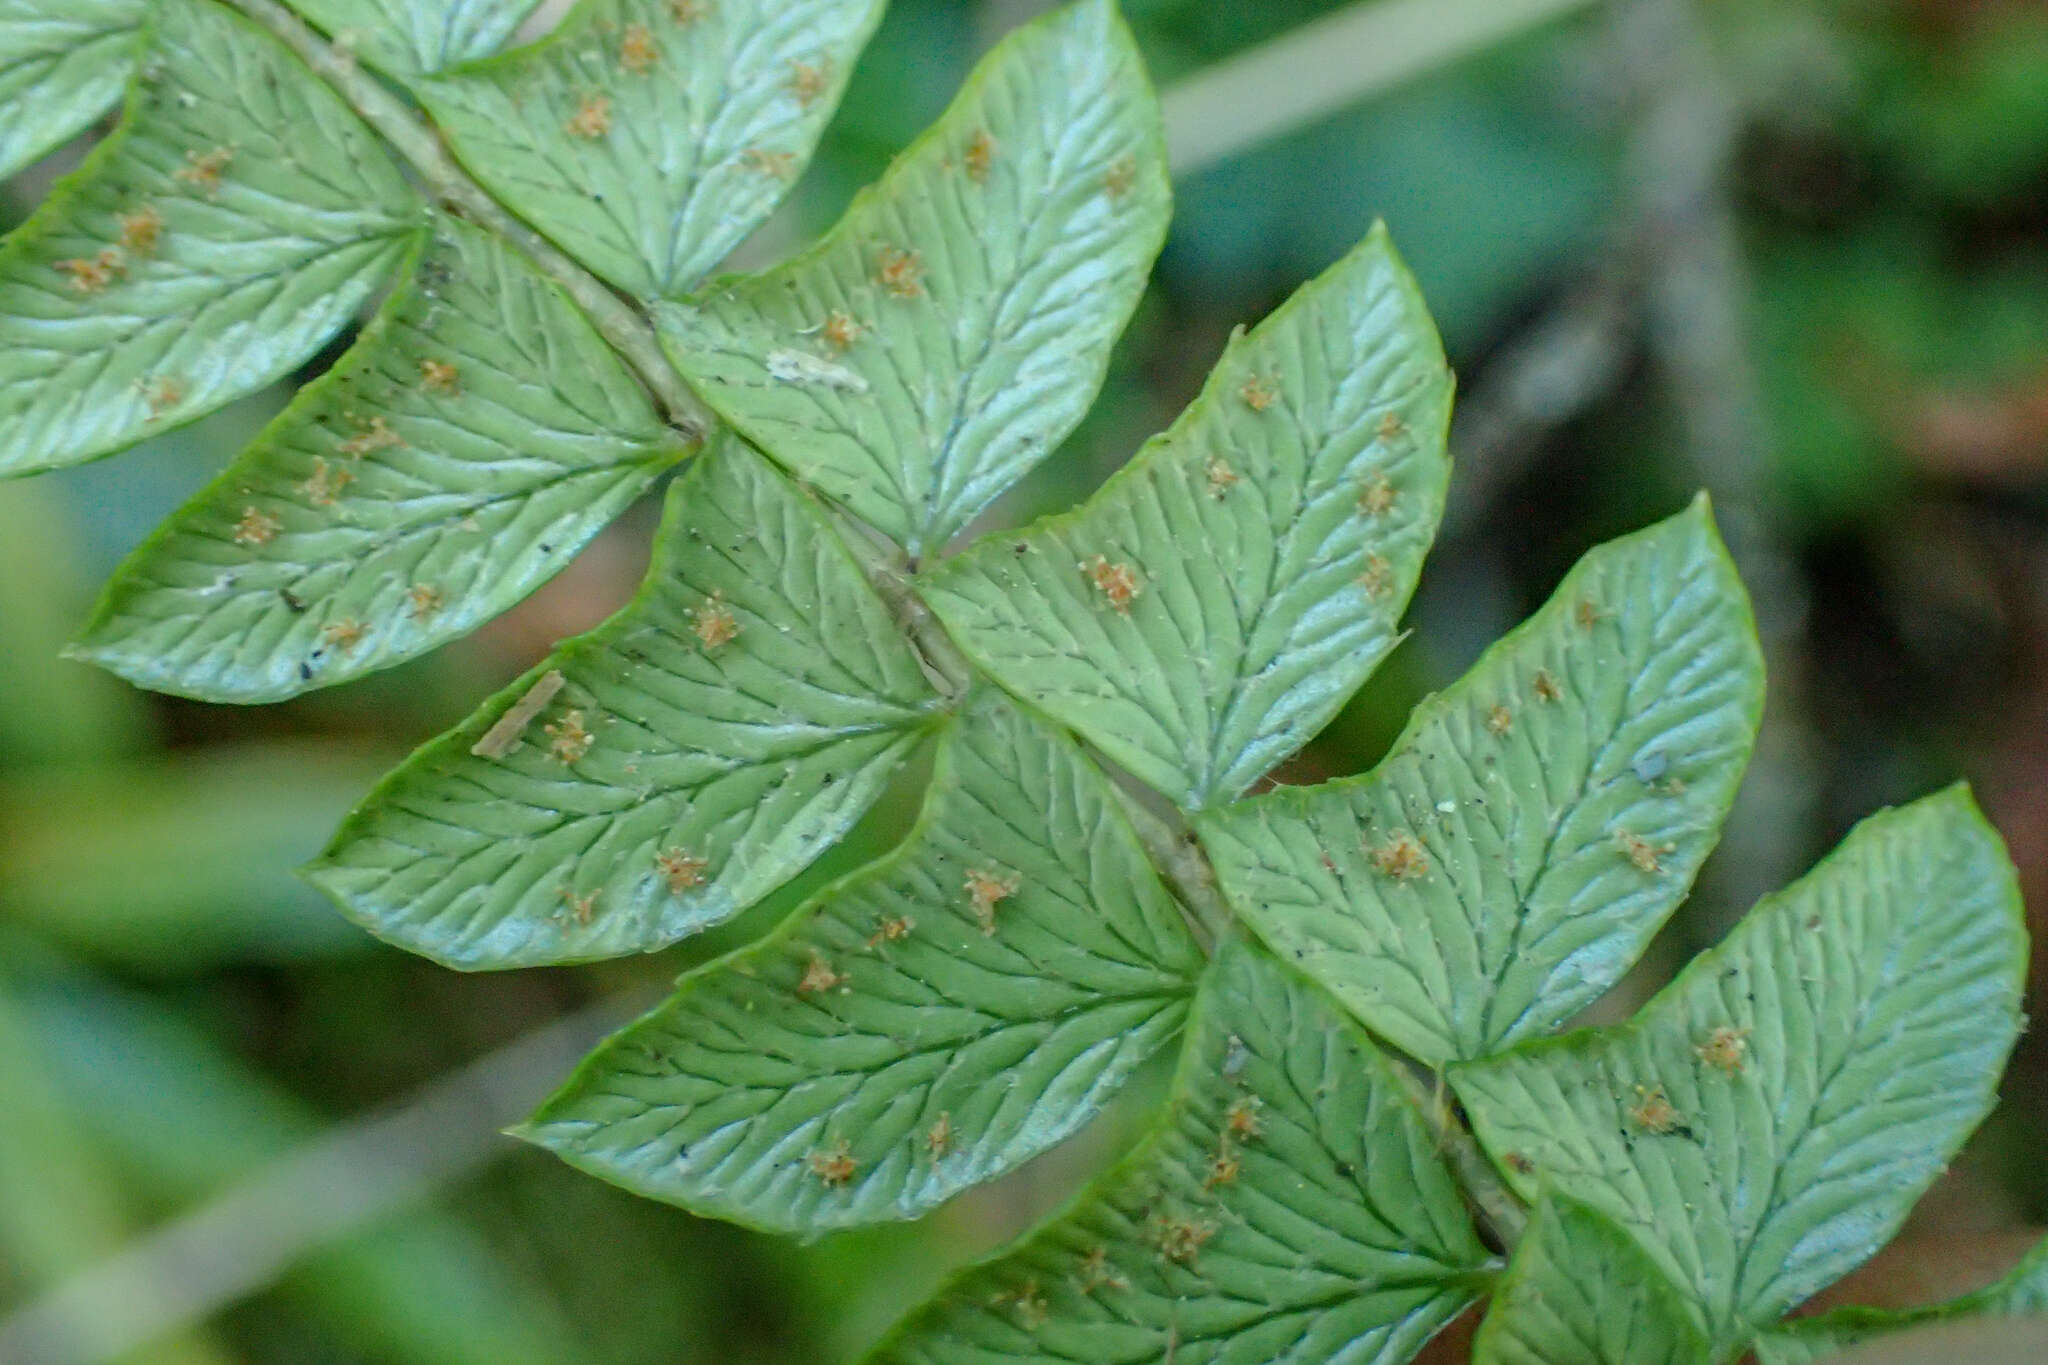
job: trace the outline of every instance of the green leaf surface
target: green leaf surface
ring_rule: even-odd
[[[1170,200],[1159,112],[1132,35],[1107,0],[1081,0],[1015,32],[985,58],[952,105],[818,245],[777,269],[715,289],[700,304],[663,309],[661,327],[672,358],[710,404],[786,467],[919,555],[935,552],[1002,491],[1045,458],[1079,420],[1102,382],[1110,348],[1135,306],[1165,234]]]
[[[1299,1365],[1399,1365],[1484,1290],[1490,1265],[1432,1140],[1383,1055],[1313,987],[1246,943],[1226,943],[1201,994],[1163,1129],[1060,1217],[1006,1253],[964,1273],[892,1334],[871,1358],[892,1365],[974,1365],[1053,1360],[1105,1365],[1295,1362]]]
[[[6,177],[85,128],[119,102],[143,48],[148,0],[0,0],[0,177]]]
[[[1763,664],[1746,596],[1702,499],[1687,512],[1590,552],[1537,614],[1490,649],[1462,680],[1420,704],[1387,758],[1370,773],[1308,789],[1285,789],[1205,815],[1197,822],[1225,894],[1274,950],[1324,984],[1380,1035],[1429,1064],[1480,1056],[1563,1022],[1618,980],[1680,901],[1717,837],[1752,749],[1763,702]]]
[[[1781,1324],[1759,1336],[1754,1351],[1761,1365],[1805,1365],[1831,1357],[1860,1343],[1929,1324],[1984,1317],[2048,1317],[2048,1241],[2041,1242],[2005,1276],[1985,1289],[1943,1303],[1901,1311],[1852,1306]]]
[[[442,220],[410,276],[335,368],[303,390],[252,446],[150,538],[116,573],[75,651],[146,687],[215,701],[277,700],[398,663],[468,631],[517,602],[567,564],[574,552],[682,453],[643,391],[570,300],[499,239],[454,220]]]
[[[1611,1221],[1581,1204],[1552,1195],[1540,1203],[1494,1296],[1474,1347],[1473,1365],[1713,1365],[1705,1339],[1694,1322],[1690,1307],[1637,1244]]]
[[[288,0],[292,7],[329,34],[341,46],[399,78],[440,71],[446,67],[490,55],[500,48],[535,7],[538,0]]]
[[[881,0],[585,0],[542,42],[419,81],[415,88],[468,171],[571,255],[626,292],[645,298],[685,293],[768,215],[808,158],[882,9]]]
[[[1440,516],[1449,467],[1444,447],[1452,381],[1416,286],[1381,229],[1247,335],[1234,339],[1194,405],[1079,509],[1041,521],[1021,535],[991,537],[933,571],[926,597],[967,653],[1003,685],[1081,732],[1120,764],[1185,806],[1196,808],[1233,798],[1327,723],[1397,640],[1397,624]]]
[[[2026,947],[2015,875],[1995,834],[1960,787],[1868,819],[1804,879],[1759,904],[1719,947],[1698,957],[1628,1025],[1544,1040],[1449,1070],[1480,1139],[1519,1191],[1531,1196],[1540,1182],[1598,1209],[1634,1235],[1670,1279],[1694,1296],[1718,1356],[1740,1347],[1752,1333],[1872,1255],[1992,1105],[1998,1076],[2017,1033]]]
[[[818,506],[737,440],[725,439],[671,488],[648,579],[633,603],[593,632],[572,641],[393,773],[347,821],[308,875],[369,930],[449,966],[477,969],[600,958],[656,949],[732,916],[800,871],[858,818],[933,719],[933,697],[915,658]]]
[[[160,0],[155,17],[155,49],[133,86],[123,125],[0,248],[0,477],[28,473],[104,455],[260,389],[311,356],[401,264],[419,235],[419,202],[388,153],[330,89],[275,40],[210,0]]]
[[[1180,1030],[1204,958],[1118,807],[1108,782],[1064,736],[1025,716],[991,688],[951,725],[919,826],[896,852],[820,893],[767,941],[690,974],[672,999],[603,1046],[523,1132],[579,1167],[653,1197],[762,1228],[799,1233],[918,1216],[965,1188],[994,1178],[1080,1129],[1137,1066]]]

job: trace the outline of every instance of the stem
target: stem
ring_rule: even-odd
[[[829,503],[823,503],[837,524],[842,542],[849,548],[871,584],[886,603],[932,679],[949,701],[963,697],[972,685],[975,671],[910,583],[907,562],[899,549],[885,542],[865,524]]]
[[[693,442],[702,442],[713,429],[714,420],[668,361],[647,321],[607,286],[507,210],[453,161],[436,132],[375,76],[364,71],[350,55],[328,43],[276,0],[227,0],[236,9],[271,32],[336,89],[358,115],[390,143],[445,206],[509,239],[570,295],[661,404],[671,424]]]
[[[1435,1090],[1429,1089],[1413,1067],[1397,1060],[1394,1068],[1436,1139],[1437,1150],[1445,1157],[1487,1235],[1502,1251],[1511,1251],[1523,1236],[1528,1220],[1528,1208],[1499,1175],[1469,1130],[1453,1115],[1444,1093],[1442,1073],[1432,1072],[1436,1079]]]
[[[1189,911],[1190,924],[1210,953],[1235,923],[1235,916],[1216,889],[1214,872],[1205,851],[1183,824],[1177,828],[1114,778],[1111,783],[1153,864]],[[1117,771],[1089,746],[1092,758],[1111,772]]]

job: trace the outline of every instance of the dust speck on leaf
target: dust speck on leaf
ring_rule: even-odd
[[[985,129],[978,129],[969,142],[963,157],[963,165],[969,177],[977,183],[985,183],[991,171],[997,149],[996,139]]]
[[[1210,496],[1218,500],[1222,499],[1234,485],[1240,482],[1240,477],[1221,456],[1211,456],[1206,465],[1206,475]]]

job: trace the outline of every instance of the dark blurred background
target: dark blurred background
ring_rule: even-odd
[[[1425,285],[1461,379],[1456,497],[1400,651],[1282,780],[1308,782],[1369,767],[1420,695],[1451,680],[1592,544],[1711,492],[1756,596],[1773,674],[1767,732],[1724,847],[1644,968],[1599,1009],[1615,1016],[1873,809],[1967,776],[2023,869],[2038,931],[2048,927],[2048,0],[1286,0],[1124,0],[1167,99],[1179,169],[1175,231],[1092,418],[997,514],[1020,520],[1083,496],[1192,395],[1231,327],[1258,317],[1384,217]],[[119,1359],[187,1365],[352,1362],[636,1365],[847,1360],[946,1271],[1044,1213],[1131,1139],[1159,1078],[1069,1147],[922,1224],[794,1246],[627,1196],[494,1134],[619,1008],[776,920],[809,887],[887,846],[917,798],[908,782],[821,869],[738,924],[661,956],[585,968],[462,977],[374,943],[291,876],[381,770],[626,596],[644,566],[652,503],[624,518],[542,594],[469,641],[394,673],[270,709],[211,707],[141,694],[57,654],[114,563],[277,409],[270,393],[121,459],[0,489],[0,1307],[117,1325],[137,1345]],[[1028,0],[895,0],[814,168],[744,261],[768,261],[822,227],[944,103],[979,50],[1045,5]],[[2001,1108],[1862,1289],[1898,1300],[1989,1277],[2048,1212],[2048,1048],[2023,1043]],[[1255,121],[1334,70],[1336,110],[1266,137]],[[77,147],[0,188],[0,225],[18,221]],[[1423,15],[1420,25],[1359,28],[1371,9]],[[1321,20],[1280,62],[1250,56]]]

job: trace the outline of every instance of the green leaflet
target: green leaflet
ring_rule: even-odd
[[[308,875],[371,932],[451,966],[474,969],[593,959],[658,948],[730,917],[802,869],[861,815],[932,720],[934,699],[912,653],[818,506],[737,441],[725,439],[672,487],[647,581],[633,603],[593,632],[560,646],[546,661],[395,771],[347,821]]]
[[[1943,1303],[1900,1312],[1851,1306],[1809,1318],[1784,1323],[1763,1333],[1753,1345],[1760,1365],[1804,1365],[1830,1357],[1857,1344],[1909,1328],[1959,1319],[1983,1317],[2048,1317],[2048,1241],[2043,1241],[2027,1254],[2011,1272],[1986,1289]]]
[[[1420,704],[1389,756],[1371,773],[1306,789],[1286,789],[1205,815],[1197,822],[1228,899],[1275,950],[1325,985],[1380,1035],[1428,1064],[1485,1055],[1564,1021],[1618,980],[1679,902],[1716,839],[1750,754],[1763,705],[1763,664],[1746,596],[1702,499],[1687,512],[1590,552],[1533,618],[1493,646],[1461,681]]]
[[[976,1365],[1049,1360],[1126,1365],[1167,1360],[1180,1364],[1399,1365],[1484,1290],[1490,1264],[1429,1135],[1382,1054],[1315,989],[1241,941],[1223,946],[1199,1001],[1163,1129],[1057,1219],[1006,1253],[967,1271],[893,1333],[870,1358],[879,1365]]]
[[[1203,956],[1120,811],[1107,781],[1070,742],[988,690],[951,725],[919,826],[898,851],[822,892],[767,941],[689,974],[671,1000],[603,1046],[522,1133],[581,1168],[651,1196],[758,1227],[797,1233],[917,1216],[969,1186],[997,1177],[1078,1130],[1136,1067],[1180,1029]]]
[[[470,173],[573,256],[623,290],[642,298],[685,293],[768,214],[808,158],[843,88],[846,75],[881,13],[881,0],[583,0],[555,33],[539,43],[421,80],[414,87]]]
[[[1048,455],[1079,420],[1101,384],[1111,346],[1136,304],[1166,231],[1170,200],[1159,112],[1133,38],[1109,0],[1082,0],[1014,32],[983,60],[949,109],[818,244],[782,267],[718,288],[696,306],[664,308],[661,329],[675,363],[719,412],[785,466],[903,544],[914,558],[936,552],[995,497]]]
[[[80,131],[119,102],[141,52],[148,0],[0,0],[0,177],[6,177]]]
[[[337,43],[396,76],[406,77],[436,72],[446,67],[494,53],[534,8],[538,0],[287,0],[291,6],[334,37]]]
[[[1883,1243],[1993,1102],[1996,1080],[2015,1037],[2026,948],[2015,875],[1996,836],[1960,787],[1869,818],[1803,880],[1760,903],[1721,945],[1694,961],[1628,1025],[1526,1044],[1510,1053],[1452,1067],[1448,1075],[1482,1142],[1525,1196],[1543,1182],[1622,1223],[1672,1280],[1696,1299],[1718,1356],[1734,1351],[1758,1329],[1866,1259]]]
[[[1581,1204],[1551,1194],[1540,1203],[1498,1288],[1474,1346],[1473,1365],[1714,1365],[1685,1300],[1628,1235],[1603,1216]]]
[[[332,371],[305,388],[249,449],[149,539],[116,573],[75,651],[146,687],[218,701],[271,701],[384,668],[466,633],[529,594],[682,453],[637,383],[566,296],[497,238],[466,224],[442,218],[407,281]]]
[[[1190,809],[1232,799],[1324,725],[1396,641],[1396,625],[1440,516],[1449,467],[1444,444],[1452,381],[1417,288],[1380,227],[1366,241],[1247,335],[1233,340],[1195,404],[1079,509],[1043,520],[1022,535],[992,537],[933,570],[926,597],[969,655],[1003,685],[1075,728],[1127,769]]]
[[[0,476],[29,473],[107,454],[260,389],[314,353],[397,268],[419,235],[419,202],[387,152],[329,88],[275,40],[210,0],[159,0],[153,53],[133,85],[123,123],[0,249]]]

